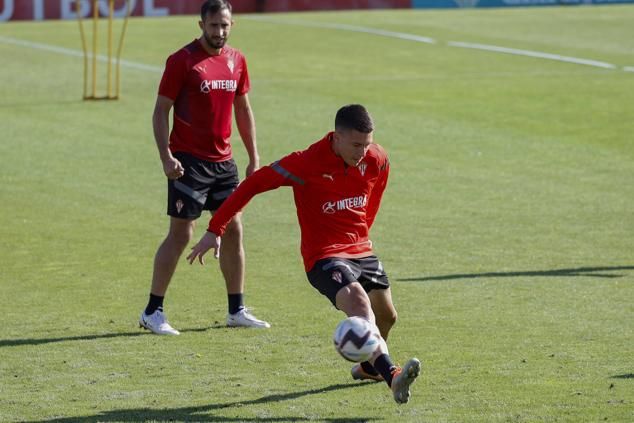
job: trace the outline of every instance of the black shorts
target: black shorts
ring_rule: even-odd
[[[185,171],[183,176],[176,180],[168,180],[168,201],[167,214],[173,217],[187,219],[195,219],[201,216],[203,210],[216,211],[227,197],[235,190],[239,183],[237,167],[233,159],[221,162],[209,162],[183,152],[174,152],[174,157],[180,161]]]
[[[367,293],[374,289],[386,289],[390,287],[387,275],[384,270],[382,264],[375,255],[356,259],[347,259],[335,257],[331,257],[319,260],[307,274],[308,279],[313,286],[322,294],[328,298],[336,308],[336,295],[340,289],[349,284],[358,281]]]

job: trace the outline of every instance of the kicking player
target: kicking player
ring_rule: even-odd
[[[379,259],[373,254],[369,231],[375,219],[388,178],[389,162],[384,149],[373,142],[373,120],[362,105],[348,105],[338,110],[335,120],[335,130],[303,151],[293,153],[270,165],[262,168],[242,182],[237,189],[223,204],[210,221],[208,230],[194,247],[187,258],[191,265],[197,257],[201,265],[206,252],[213,248],[215,257],[219,255],[221,238],[230,220],[257,194],[284,186],[292,186],[301,232],[301,250],[309,282],[333,303],[335,307],[350,316],[360,316],[377,325],[384,341],[398,317],[392,301],[388,278]],[[420,361],[413,357],[402,368],[394,365],[389,357],[386,342],[382,342],[370,361],[352,366],[353,379],[369,379],[385,381],[391,388],[397,404],[409,402],[410,386],[420,373]]]
[[[215,211],[239,184],[238,171],[232,156],[230,140],[232,124],[232,109],[234,105],[236,125],[249,156],[249,164],[246,171],[247,177],[259,167],[254,118],[247,95],[250,85],[246,61],[242,53],[226,44],[233,23],[230,3],[224,0],[208,0],[202,3],[200,26],[202,35],[169,57],[160,85],[153,118],[153,129],[164,172],[168,179],[168,212],[170,223],[168,234],[156,253],[149,301],[139,320],[140,326],[162,335],[178,335],[179,331],[169,324],[163,311],[163,300],[180,257],[192,236],[196,220],[204,210]],[[270,328],[268,322],[257,319],[243,305],[244,277],[244,252],[242,242],[242,227],[239,215],[235,215],[229,222],[223,237],[223,253],[220,259],[220,266],[225,280],[228,296],[227,325],[260,328]],[[174,117],[171,135],[169,131],[169,115],[172,108]]]

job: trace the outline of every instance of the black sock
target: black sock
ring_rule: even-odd
[[[373,366],[367,361],[363,362],[360,363],[360,364],[363,370],[368,374],[375,376],[379,374]]]
[[[392,377],[392,370],[397,367],[393,363],[390,358],[387,354],[381,354],[375,361],[373,366],[383,377],[387,384],[391,387]]]
[[[228,310],[229,314],[234,314],[238,312],[242,309],[244,308],[243,301],[243,295],[244,294],[241,293],[237,294],[228,294]]]
[[[154,313],[157,309],[163,310],[163,304],[164,296],[156,296],[152,294],[150,294],[150,298],[147,306],[145,310],[145,314],[149,316],[150,315]]]

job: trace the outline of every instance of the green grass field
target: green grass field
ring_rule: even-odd
[[[391,355],[400,362],[417,355],[425,366],[408,405],[397,407],[385,385],[351,381],[348,363],[337,356],[330,340],[341,317],[306,281],[298,249],[299,241],[291,190],[283,189],[256,197],[244,213],[248,305],[274,326],[268,331],[230,330],[222,326],[227,308],[224,285],[215,261],[204,268],[180,264],[165,301],[170,322],[184,334],[167,339],[139,331],[136,320],[147,299],[153,256],[167,229],[165,182],[152,136],[151,115],[161,72],[123,68],[123,98],[117,102],[82,102],[81,58],[7,43],[8,38],[76,50],[81,50],[76,22],[12,23],[0,25],[1,136],[0,243],[0,421],[82,422],[86,421],[329,422],[632,422],[634,413],[634,74],[622,68],[634,66],[634,6],[495,10],[354,12],[274,15],[275,20],[339,23],[433,37],[438,43],[427,44],[364,33],[255,20],[239,14],[230,43],[247,53],[252,81],[251,101],[256,115],[260,153],[265,164],[315,141],[330,129],[338,106],[361,101],[373,113],[377,127],[375,139],[389,151],[392,165],[391,180],[372,237],[390,276],[399,319],[390,337]],[[195,17],[131,20],[123,59],[161,68],[167,55],[199,35]],[[615,64],[615,69],[452,47],[450,41],[472,42],[590,59]],[[237,132],[233,142],[240,169],[247,165]],[[197,229],[197,240],[207,223],[204,218]]]

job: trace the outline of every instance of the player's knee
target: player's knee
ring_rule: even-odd
[[[386,326],[390,328],[395,325],[396,322],[398,318],[398,314],[395,310],[391,310],[391,312],[386,313],[382,316],[382,320]]]
[[[377,322],[377,326],[381,329],[382,335],[384,331],[387,333],[393,327],[397,320],[397,315],[396,311],[388,311],[379,313],[375,312]]]
[[[192,239],[194,226],[193,225],[181,225],[172,227],[169,232],[167,240],[172,247],[178,249],[184,249]]]
[[[224,234],[223,235],[223,240],[235,240],[239,241],[242,237],[242,224],[239,216],[236,216],[231,220],[227,226]]]

